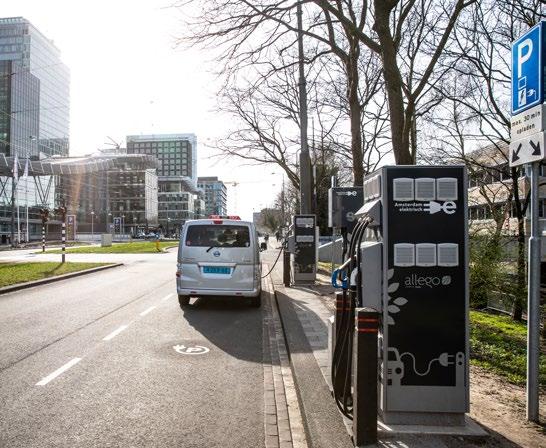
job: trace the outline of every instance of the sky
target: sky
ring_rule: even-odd
[[[281,170],[272,166],[241,166],[239,160],[219,160],[209,145],[225,133],[232,118],[216,112],[215,94],[218,82],[212,71],[214,64],[211,53],[195,48],[176,46],[176,40],[183,35],[184,29],[180,12],[170,6],[173,0],[96,0],[92,2],[69,0],[19,0],[1,3],[0,17],[25,17],[60,49],[62,59],[71,71],[71,117],[70,155],[91,154],[113,140],[124,145],[125,136],[133,134],[196,133],[198,142],[198,176],[218,176],[228,186],[228,214],[238,214],[244,219],[251,219],[252,213],[272,204],[282,182]]]

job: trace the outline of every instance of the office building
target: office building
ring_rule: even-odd
[[[64,199],[68,214],[74,216],[76,234],[108,232],[137,235],[158,227],[157,176],[156,171],[158,164],[154,157],[142,155],[119,154],[103,154],[85,157],[71,158],[53,158],[51,163],[55,163],[62,168],[63,174],[55,176],[55,201],[58,205]],[[73,169],[76,164],[89,169]],[[114,229],[114,222],[118,222],[118,228]],[[95,165],[98,169],[90,170]]]
[[[67,156],[69,149],[69,71],[60,58],[60,51],[55,45],[27,20],[21,17],[0,18],[0,155],[11,158],[17,155],[21,162],[19,176],[23,174],[25,159],[37,160],[51,156]],[[0,201],[0,232],[3,241],[8,237],[17,240],[20,234],[22,240],[26,239],[27,233],[33,234],[33,230],[41,225],[39,210],[41,206],[53,207],[54,189],[51,176],[38,176],[28,179],[20,179],[12,194],[11,170],[3,174],[1,181],[3,185]],[[29,213],[28,230],[26,221],[17,223],[13,217],[17,208],[26,212],[27,204]]]
[[[0,19],[0,152],[7,156],[13,156],[17,154],[20,158],[33,157],[37,158],[40,153],[48,156],[55,155],[68,156],[69,146],[69,87],[70,77],[68,68],[61,62],[59,49],[27,20],[21,17]]]
[[[195,134],[160,134],[156,135],[135,135],[127,136],[127,154],[146,154],[154,157],[159,161],[158,173],[158,213],[159,223],[166,233],[177,233],[180,227],[185,221],[196,217],[196,201],[199,201],[199,191],[197,187],[197,140]]]
[[[199,177],[197,181],[197,187],[204,191],[205,211],[205,216],[214,215],[227,215],[227,189],[224,183],[216,177]]]

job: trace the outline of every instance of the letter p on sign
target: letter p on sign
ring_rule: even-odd
[[[517,54],[518,54],[517,66],[518,74],[519,79],[522,75],[522,66],[525,62],[529,60],[533,50],[533,41],[529,38],[522,41],[518,46]]]

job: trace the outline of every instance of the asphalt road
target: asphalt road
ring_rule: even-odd
[[[174,281],[175,253],[133,258],[127,266],[0,296],[0,447],[264,447],[262,341],[262,310],[225,300],[197,302],[183,313],[178,306]],[[198,345],[210,350],[203,354],[182,354],[174,350],[175,345],[181,351]]]

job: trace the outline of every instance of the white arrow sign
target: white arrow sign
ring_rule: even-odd
[[[509,163],[511,167],[518,166],[534,162],[544,160],[545,132],[541,132],[528,137],[510,142]]]

